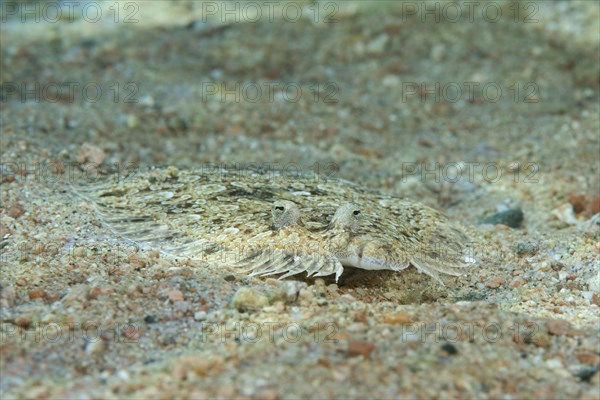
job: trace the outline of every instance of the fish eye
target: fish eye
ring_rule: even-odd
[[[356,204],[351,203],[347,203],[340,206],[335,213],[330,224],[330,228],[337,229],[354,232],[358,231],[360,226],[359,217],[361,212]]]
[[[272,216],[273,226],[278,229],[286,226],[290,226],[295,225],[299,221],[300,215],[300,211],[297,205],[290,201],[283,200],[275,202],[272,207]]]

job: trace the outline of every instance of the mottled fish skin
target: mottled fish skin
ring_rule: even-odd
[[[180,170],[171,167],[150,170],[119,182],[107,182],[73,188],[76,194],[93,204],[103,220],[116,234],[175,257],[201,259],[211,263],[240,268],[252,275],[263,276],[279,274],[283,277],[305,272],[310,276],[336,275],[336,281],[343,272],[343,265],[370,270],[401,270],[411,265],[442,283],[439,274],[459,276],[467,265],[463,253],[468,240],[459,227],[451,223],[439,212],[422,204],[382,194],[345,181],[314,176],[288,176],[249,170],[220,170],[206,171]]]

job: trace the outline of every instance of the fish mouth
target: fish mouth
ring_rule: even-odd
[[[347,253],[342,256],[338,256],[338,260],[346,267],[352,267],[372,271],[388,270],[395,271],[401,271],[410,265],[410,260],[397,260],[392,252],[392,246],[373,237],[361,237],[358,245],[353,247],[352,251]]]

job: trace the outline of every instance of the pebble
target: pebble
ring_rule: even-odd
[[[188,376],[190,373],[197,376],[205,376],[217,372],[221,369],[224,362],[223,358],[219,356],[198,357],[196,356],[188,355],[173,361],[173,375],[177,376],[181,378]]]
[[[600,296],[599,296],[595,293],[593,293],[591,299],[591,303],[596,305],[596,306],[600,307]]]
[[[97,337],[93,339],[95,340],[91,340],[86,344],[85,348],[85,352],[89,355],[97,355],[101,354],[105,352],[107,346],[104,340],[101,339]]]
[[[124,340],[132,341],[136,341],[138,340],[140,336],[140,332],[137,326],[133,325],[128,325],[124,327],[123,327],[121,331],[121,335],[126,339]]]
[[[588,280],[588,290],[600,295],[600,271],[599,271]]]
[[[147,263],[147,261],[142,259],[137,256],[131,256],[128,261],[129,261],[130,266],[135,269],[140,269],[145,267]]]
[[[319,306],[324,306],[328,304],[328,303],[327,299],[323,298],[318,298],[317,301],[316,301]]]
[[[16,318],[15,319],[15,324],[20,327],[23,328],[28,328],[32,323],[32,317],[28,316],[21,316]]]
[[[538,248],[537,244],[533,242],[519,242],[516,247],[516,254],[519,255],[532,254],[536,252]]]
[[[11,218],[17,218],[23,215],[24,213],[24,207],[19,203],[15,203],[13,204],[12,204],[7,213]]]
[[[168,296],[169,300],[174,303],[180,301],[184,301],[184,296],[182,292],[178,290],[171,290],[170,292],[169,290]]]
[[[77,162],[80,164],[86,164],[90,163],[94,166],[99,166],[103,164],[105,160],[106,156],[103,150],[96,146],[86,143],[84,143],[80,148],[77,157]]]
[[[174,308],[182,312],[186,312],[189,310],[190,306],[189,302],[187,301],[176,301],[174,304]]]
[[[138,104],[143,107],[147,107],[149,108],[154,107],[155,103],[155,102],[152,96],[147,95],[141,97]]]
[[[16,292],[14,286],[6,286],[2,285],[2,289],[0,293],[0,299],[2,302],[2,307],[12,307],[14,304],[16,297]]]
[[[584,337],[585,335],[585,331],[578,329],[572,328],[574,329],[570,329],[567,333],[567,336],[572,337]]]
[[[389,87],[398,86],[402,83],[399,77],[395,75],[390,75],[385,76],[382,81],[382,85],[386,87]]]
[[[586,196],[584,195],[579,194],[579,195],[574,194],[570,194],[569,197],[569,202],[572,206],[575,213],[578,214],[582,212],[585,208],[586,202]]]
[[[226,398],[233,398],[236,396],[236,392],[233,386],[223,386],[218,389],[217,395],[216,397],[228,399]]]
[[[266,293],[267,297],[269,300],[269,304],[273,304],[279,302],[284,302],[287,300],[287,296],[284,288],[280,286],[277,286],[273,288],[268,288]]]
[[[589,291],[581,291],[581,296],[586,300],[591,301],[593,297],[594,293],[593,293]]]
[[[540,330],[538,330],[532,334],[530,338],[525,342],[532,343],[538,347],[546,347],[548,346],[550,342],[550,338],[548,334],[544,331]]]
[[[358,332],[362,332],[366,331],[368,327],[369,326],[364,323],[360,322],[355,322],[350,324],[346,327],[346,331],[355,333]]]
[[[134,114],[127,114],[124,116],[124,120],[126,124],[129,129],[132,129],[138,126],[139,122],[139,121],[138,117]]]
[[[591,367],[587,366],[583,366],[576,369],[573,375],[578,378],[582,381],[590,381],[593,376],[597,373],[599,367],[595,366]]]
[[[485,286],[489,288],[499,288],[503,283],[503,279],[499,277],[495,277],[487,282]]]
[[[193,389],[186,397],[191,400],[206,400],[211,398],[207,392],[203,391],[200,389]]]
[[[197,311],[194,315],[194,320],[198,321],[202,321],[206,320],[207,316],[207,313],[204,311]]]
[[[366,51],[371,54],[375,55],[379,55],[383,53],[385,49],[385,47],[389,40],[389,34],[383,33],[376,37],[366,45]]]
[[[499,224],[505,225],[512,228],[518,228],[521,224],[524,218],[524,215],[522,210],[518,208],[510,209],[500,212],[491,215],[484,219],[481,223],[486,224],[498,225]]]
[[[566,203],[561,206],[553,210],[552,210],[551,214],[558,218],[561,221],[569,225],[574,225],[578,224],[573,207],[573,205],[569,203]]]
[[[99,287],[95,287],[90,290],[89,297],[93,299],[110,294],[114,291],[112,288],[107,288],[103,289]]]
[[[456,346],[453,344],[449,342],[447,342],[441,345],[441,350],[445,351],[448,355],[455,355],[459,353],[459,352]]]
[[[545,361],[546,366],[552,369],[561,369],[563,368],[563,364],[560,360],[556,358],[552,358]]]
[[[260,309],[268,304],[268,298],[264,295],[257,292],[256,291],[246,287],[242,287],[235,293],[233,297],[231,302],[231,306],[242,312],[244,311]]]
[[[314,297],[314,295],[312,291],[307,288],[302,288],[304,289],[300,289],[298,296],[299,299],[302,300],[307,301],[311,301]]]
[[[70,288],[68,293],[63,300],[65,305],[72,306],[78,304],[83,304],[87,301],[90,290],[88,286],[84,284],[76,284]]]
[[[284,289],[285,289],[286,299],[287,302],[294,302],[298,299],[300,291],[308,287],[305,282],[295,281],[285,281],[281,283]]]
[[[365,358],[369,357],[369,356],[375,348],[375,345],[369,342],[356,340],[352,340],[348,342],[347,352],[349,357],[353,357],[362,356]]]
[[[357,301],[355,297],[350,294],[346,293],[340,296],[340,300],[345,302],[348,303],[356,302]]]
[[[56,315],[52,313],[48,313],[41,318],[40,322],[44,324],[58,323],[60,322],[60,318]]]
[[[279,301],[278,301],[273,304],[274,305],[264,307],[263,310],[265,313],[269,313],[280,314],[284,312],[285,312],[285,306],[283,302]]]
[[[565,271],[560,271],[558,274],[559,281],[566,281],[566,280],[569,275],[569,273]]]
[[[327,286],[327,289],[330,295],[337,295],[339,290],[339,286],[338,285],[334,283]]]
[[[410,324],[412,321],[411,317],[405,312],[401,311],[391,315],[387,315],[384,319],[385,324],[398,325]]]
[[[521,277],[518,276],[513,278],[509,285],[511,289],[512,288],[518,288],[526,284],[526,280]]]
[[[430,52],[430,58],[434,61],[439,62],[443,60],[447,54],[446,45],[442,44],[438,44],[434,46],[433,47]]]
[[[44,290],[40,288],[36,288],[38,289],[29,290],[28,295],[31,300],[36,299],[42,299],[44,298],[46,294]]]
[[[86,248],[82,246],[79,246],[72,250],[72,255],[77,258],[81,258],[85,256],[86,256]]]
[[[130,377],[130,373],[125,370],[119,370],[116,375],[120,380],[125,381],[129,381]]]
[[[556,336],[561,336],[566,335],[570,328],[570,324],[566,321],[561,319],[553,319],[548,321],[547,322],[547,329],[549,334]]]
[[[580,353],[576,354],[576,359],[577,357],[578,361],[584,364],[592,365],[596,365],[600,364],[600,356],[591,352],[582,352],[584,353]]]

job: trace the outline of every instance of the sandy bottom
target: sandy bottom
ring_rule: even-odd
[[[265,12],[254,24],[245,10],[222,19],[220,3],[139,3],[137,8],[105,9],[100,21],[21,22],[18,13],[2,26],[0,215],[1,397],[6,398],[401,398],[600,398],[600,240],[598,2],[493,2],[504,15],[493,23],[491,12],[453,22],[448,8],[437,20],[415,1],[416,11],[395,3],[293,3],[306,13],[295,21],[292,12],[269,19]],[[94,172],[116,180],[155,165],[200,168],[252,166],[341,178],[435,207],[463,226],[472,240],[474,267],[464,276],[445,279],[445,287],[410,268],[401,273],[347,270],[341,279],[258,279],[188,260],[167,259],[157,250],[142,250],[113,234],[87,203],[73,196],[69,186],[94,179]],[[123,21],[133,11],[137,22]]]

